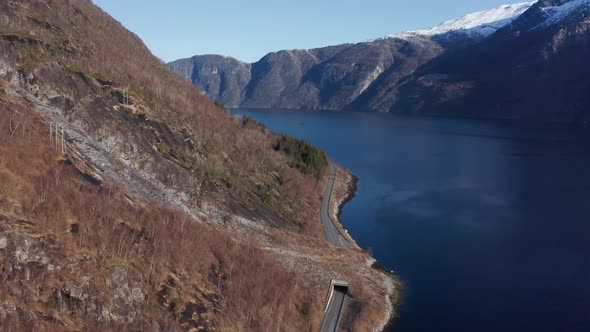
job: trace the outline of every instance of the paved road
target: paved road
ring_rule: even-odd
[[[336,169],[334,165],[330,163],[330,172],[329,181],[322,202],[320,218],[320,221],[323,226],[328,241],[332,244],[346,249],[353,250],[354,248],[341,233],[332,220],[329,215],[330,207],[330,202],[336,177]],[[321,327],[320,332],[334,332],[337,330],[345,300],[347,295],[346,290],[339,287],[336,287],[328,308],[325,314]]]
[[[328,185],[323,199],[321,208],[320,221],[323,226],[327,239],[331,243],[337,246],[351,250],[355,249],[354,248],[341,233],[339,229],[335,226],[332,220],[329,215],[330,207],[330,199],[332,195],[334,185],[336,177],[336,169],[334,165],[330,163],[330,173]]]
[[[341,313],[344,303],[346,297],[345,293],[337,288],[334,292],[330,305],[326,313],[321,327],[320,332],[333,332],[337,331],[338,324],[340,319]]]

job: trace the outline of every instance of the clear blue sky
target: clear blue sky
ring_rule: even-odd
[[[244,61],[255,62],[268,52],[286,49],[311,48],[365,40],[407,30],[427,28],[442,22],[471,12],[493,8],[505,3],[516,3],[524,0],[312,0],[169,0],[163,1],[141,0],[93,0],[96,4],[140,37],[155,55],[168,62],[174,60],[199,54],[220,54],[232,56]]]

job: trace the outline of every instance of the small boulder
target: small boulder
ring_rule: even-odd
[[[145,297],[145,296],[140,288],[133,288],[131,292],[130,299],[133,303],[140,303],[144,301]]]

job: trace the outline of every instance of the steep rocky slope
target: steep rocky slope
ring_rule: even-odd
[[[355,101],[366,100],[376,108],[383,107],[381,100],[375,100],[382,96],[381,91],[394,84],[402,77],[411,73],[424,63],[442,53],[442,47],[430,38],[417,35],[406,38],[393,37],[363,43],[342,45],[310,50],[286,50],[268,54],[259,61],[252,64],[239,63],[240,68],[250,68],[250,78],[246,84],[238,84],[234,73],[242,73],[230,67],[236,61],[227,59],[221,64],[211,60],[221,58],[208,55],[178,60],[168,64],[171,69],[204,90],[208,96],[229,107],[305,109],[341,109],[352,106]],[[223,82],[222,89],[216,89],[218,80]],[[236,99],[238,90],[240,98]]]
[[[235,107],[241,103],[242,93],[251,79],[251,65],[232,58],[218,55],[207,55],[190,60],[178,61],[169,65],[171,69],[182,76],[186,81],[195,82],[197,87],[202,91],[206,91],[208,96],[215,96],[217,100],[222,100],[224,104],[229,107]]]
[[[10,330],[168,330],[215,329],[225,331],[282,329],[292,331],[317,330],[321,317],[325,288],[331,277],[347,278],[358,291],[353,302],[362,308],[349,327],[364,330],[374,328],[386,315],[386,296],[390,295],[381,273],[367,266],[368,256],[361,252],[347,252],[327,245],[318,222],[320,199],[326,179],[327,155],[294,139],[290,144],[306,147],[307,157],[276,148],[282,138],[249,119],[233,118],[158,61],[135,36],[87,0],[25,1],[0,1],[0,281],[0,325]]]

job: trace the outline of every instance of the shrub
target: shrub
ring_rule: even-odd
[[[247,126],[251,125],[256,128],[259,128],[263,130],[267,130],[268,129],[266,125],[264,123],[260,122],[249,116],[245,115],[242,118],[242,125],[245,127],[249,127]]]
[[[313,174],[319,180],[328,164],[326,153],[319,149],[314,147],[305,141],[284,135],[281,135],[278,142],[275,146],[275,150],[285,152],[292,160],[293,166],[305,174]]]

